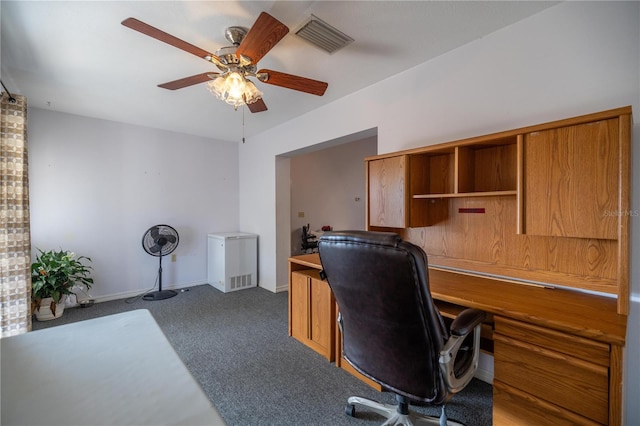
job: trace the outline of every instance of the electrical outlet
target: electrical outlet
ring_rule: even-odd
[[[298,218],[303,218],[305,217],[305,213],[303,211],[299,211],[301,212],[298,212]]]
[[[171,257],[171,262],[175,262],[176,260],[176,254],[172,254]]]

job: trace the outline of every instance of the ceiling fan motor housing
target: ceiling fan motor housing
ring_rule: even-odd
[[[244,27],[238,26],[232,26],[225,29],[225,38],[236,47],[239,46],[242,41],[246,35],[248,31],[248,29]]]
[[[216,65],[220,70],[225,72],[229,70],[239,72],[245,75],[254,75],[257,70],[257,65],[250,63],[248,65],[246,60],[244,66],[241,60],[236,54],[237,46],[227,46],[221,48],[214,53],[220,60],[224,66]]]

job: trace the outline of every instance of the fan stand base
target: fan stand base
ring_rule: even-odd
[[[176,292],[172,290],[162,290],[158,291],[147,293],[142,296],[142,299],[145,300],[151,301],[168,299],[177,295],[177,292]]]

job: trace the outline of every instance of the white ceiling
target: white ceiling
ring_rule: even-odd
[[[171,46],[120,25],[126,17],[134,17],[212,53],[229,44],[224,37],[224,28],[234,25],[251,27],[260,12],[266,11],[289,27],[291,32],[261,60],[258,66],[328,82],[328,90],[320,97],[257,82],[269,110],[257,114],[244,113],[244,135],[250,137],[509,25],[551,6],[557,2],[492,1],[450,2],[413,1],[127,1],[0,1],[1,26],[1,79],[10,92],[27,96],[29,106],[232,141],[240,141],[243,134],[243,113],[212,96],[203,83],[175,91],[158,88],[158,84],[209,71],[218,71],[212,64]],[[356,41],[331,56],[293,34],[311,13],[352,37]]]

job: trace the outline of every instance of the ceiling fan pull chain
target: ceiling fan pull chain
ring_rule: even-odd
[[[244,145],[245,141],[245,114],[246,104],[244,104],[242,110],[242,142]]]

